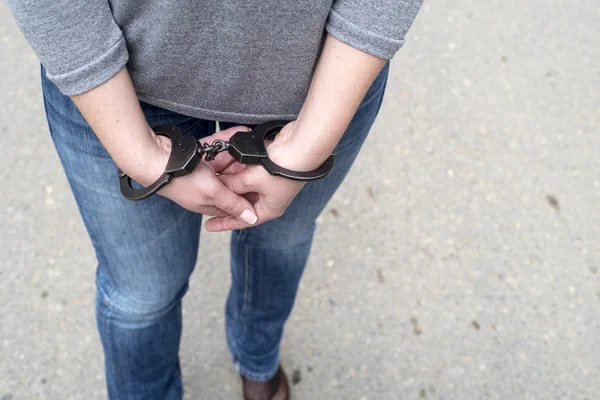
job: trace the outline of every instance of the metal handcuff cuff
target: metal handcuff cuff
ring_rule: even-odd
[[[160,125],[153,128],[154,132],[158,135],[169,137],[172,142],[172,150],[164,173],[152,184],[146,188],[135,189],[132,185],[131,178],[119,169],[118,174],[121,192],[127,199],[136,201],[145,199],[156,193],[175,178],[191,174],[201,161],[204,155],[206,161],[212,161],[219,152],[227,151],[238,162],[242,164],[261,164],[269,174],[297,181],[311,181],[320,179],[326,176],[334,169],[334,154],[330,155],[320,167],[312,171],[306,172],[292,171],[275,164],[268,156],[264,140],[272,140],[289,121],[272,121],[261,124],[251,131],[238,131],[228,141],[216,140],[210,145],[201,143],[193,137],[183,135],[176,125]]]

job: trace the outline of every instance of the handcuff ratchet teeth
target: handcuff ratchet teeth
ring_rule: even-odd
[[[297,181],[311,181],[323,178],[333,170],[334,164],[334,154],[330,155],[320,167],[312,171],[304,172],[290,170],[277,165],[269,158],[265,144],[265,140],[272,140],[289,121],[270,121],[257,126],[253,131],[238,131],[228,141],[216,140],[211,144],[201,144],[193,137],[183,135],[176,125],[160,125],[153,128],[154,132],[158,135],[169,137],[172,142],[172,150],[165,171],[154,183],[147,187],[137,189],[133,187],[131,178],[119,169],[118,174],[121,192],[127,199],[136,201],[145,199],[151,196],[168,184],[175,178],[191,174],[201,161],[203,155],[206,161],[212,161],[219,152],[227,151],[238,162],[242,164],[261,164],[269,174]]]

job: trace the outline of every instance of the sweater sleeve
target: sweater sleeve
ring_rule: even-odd
[[[337,39],[365,52],[384,59],[391,59],[404,43],[404,37],[414,20],[419,10],[423,0],[334,0],[326,26],[327,32]]]
[[[128,62],[128,52],[123,35],[113,16],[107,0],[6,0],[19,27],[30,45],[46,69],[48,78],[54,82],[64,94],[69,96],[84,93],[105,82],[117,73]]]

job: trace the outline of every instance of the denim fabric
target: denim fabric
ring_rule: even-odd
[[[42,70],[42,86],[49,129],[97,256],[97,275],[96,318],[105,357],[106,380],[110,399],[181,399],[183,392],[178,354],[182,327],[181,300],[187,290],[188,280],[195,267],[200,236],[201,215],[187,211],[168,199],[157,195],[139,203],[124,199],[119,190],[116,165],[70,99],[62,94]],[[388,72],[387,64],[368,92],[344,136],[336,148],[336,164],[331,176],[306,185],[281,217],[256,227],[231,233],[231,287],[226,304],[226,333],[229,349],[236,368],[245,376],[253,380],[268,380],[276,373],[279,362],[279,346],[285,322],[291,312],[299,282],[309,255],[317,217],[347,174],[380,108]],[[215,132],[216,123],[179,114],[141,102],[142,109],[150,125],[175,124],[187,135],[202,138]],[[236,124],[220,122],[223,129]]]

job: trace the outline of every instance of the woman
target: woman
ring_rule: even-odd
[[[42,86],[49,128],[98,258],[96,315],[104,352],[108,392],[111,399],[182,399],[182,389],[178,354],[181,331],[181,301],[196,261],[202,215],[212,216],[205,224],[208,231],[231,230],[231,286],[226,307],[226,336],[233,362],[241,374],[245,399],[289,399],[288,379],[279,364],[279,344],[311,246],[316,218],[348,172],[380,108],[390,59],[399,50],[422,0],[389,0],[233,1],[103,0],[47,2],[40,0],[7,0],[17,22],[42,63]],[[161,124],[175,124],[185,133],[207,142],[228,138],[235,132],[275,118],[291,120],[269,147],[270,158],[282,167],[298,171],[313,171],[335,150],[336,170],[324,180],[305,184],[269,175],[261,166],[242,166],[223,153],[212,163],[202,162],[190,176],[177,178],[150,199],[134,203],[121,196],[115,176],[118,168],[145,186],[163,174],[171,149],[170,139],[155,135],[151,127]]]

